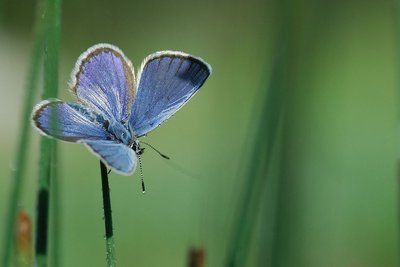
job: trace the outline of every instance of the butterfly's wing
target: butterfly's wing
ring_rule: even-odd
[[[65,141],[83,143],[110,168],[119,173],[124,175],[128,175],[132,174],[136,166],[136,156],[133,150],[127,146],[115,140],[110,140],[110,135],[106,130],[104,126],[104,119],[101,115],[94,113],[81,104],[75,103],[67,103],[57,100],[43,101],[36,106],[32,114],[33,124],[42,134],[60,139]]]
[[[129,175],[133,174],[137,164],[137,158],[135,152],[129,147],[121,143],[115,141],[105,140],[82,140],[78,142],[85,144],[89,149],[91,151],[107,165],[107,167],[122,175]]]
[[[135,79],[132,64],[117,47],[107,44],[99,44],[90,48],[80,56],[71,75],[71,80],[70,85],[72,91],[80,101],[99,114],[103,114],[106,119],[110,121],[116,120],[120,122],[127,120],[131,109],[131,105],[135,94]]]
[[[32,120],[33,126],[39,130],[42,134],[60,139],[65,141],[74,142],[82,139],[97,140],[107,139],[109,135],[106,131],[103,125],[104,120],[101,116],[90,111],[82,105],[77,103],[67,103],[57,100],[53,100],[49,101],[47,100],[39,103],[34,109],[32,115]]]
[[[163,51],[154,53],[145,59],[138,74],[138,87],[136,96],[132,108],[131,115],[129,120],[130,126],[133,130],[136,136],[141,136],[146,134],[155,128],[169,118],[191,98],[199,89],[211,73],[211,67],[201,59],[181,52],[167,51]]]

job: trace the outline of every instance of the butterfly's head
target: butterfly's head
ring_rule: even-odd
[[[145,148],[143,148],[141,147],[138,139],[135,139],[132,142],[132,144],[130,146],[135,152],[137,155],[141,155],[145,152],[144,151]]]

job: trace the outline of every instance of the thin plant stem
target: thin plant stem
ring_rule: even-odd
[[[39,167],[39,184],[37,204],[36,247],[35,246],[36,262],[38,267],[44,267],[48,265],[48,231],[50,196],[50,189],[51,179],[56,172],[56,143],[54,140],[42,137],[40,145],[41,153]],[[60,28],[61,4],[61,0],[46,0],[44,16],[45,24],[45,35],[46,37],[44,47],[44,88],[42,98],[46,99],[51,98],[56,98],[58,91],[58,74],[59,52]],[[54,114],[53,119],[51,123],[57,125],[57,114]]]
[[[41,69],[41,63],[43,54],[44,28],[44,23],[42,16],[44,1],[40,0],[37,2],[34,35],[34,41],[32,49],[28,74],[25,90],[25,95],[23,103],[23,109],[20,120],[21,124],[19,128],[20,129],[16,153],[15,164],[15,168],[12,173],[12,185],[11,192],[8,204],[8,211],[6,217],[5,230],[4,228],[3,251],[2,262],[1,266],[10,266],[10,260],[14,243],[13,239],[15,230],[15,223],[18,206],[20,202],[22,186],[23,186],[25,179],[25,172],[27,163],[27,159],[30,140],[30,116],[38,86],[38,80]]]
[[[108,178],[108,172],[106,166],[100,161],[101,178],[102,184],[103,205],[104,213],[105,232],[106,244],[106,258],[108,267],[116,266],[115,249],[113,235],[112,215],[110,194]]]
[[[60,176],[59,177],[60,169],[56,164],[52,164],[51,167],[52,178],[51,189],[51,200],[52,198],[50,213],[51,213],[50,220],[51,228],[50,237],[50,245],[52,254],[50,258],[51,266],[59,267],[61,263],[61,252],[60,247],[61,241],[61,236],[59,231],[61,228],[61,208],[60,201],[61,197]],[[54,163],[58,162],[59,155],[57,151],[59,146],[53,146],[54,149],[52,161]]]
[[[37,208],[36,231],[36,243],[35,248],[36,260],[37,266],[42,267],[47,266],[47,249],[48,245],[47,241],[48,229],[48,221],[49,199],[49,192],[51,169],[50,165],[51,161],[53,140],[42,138],[40,144],[42,151],[47,151],[42,153],[40,159],[39,182],[39,187],[37,199]]]

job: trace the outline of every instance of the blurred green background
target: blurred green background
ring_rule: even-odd
[[[78,56],[91,45],[101,42],[111,43],[121,48],[137,69],[145,56],[157,50],[181,50],[201,57],[213,66],[213,74],[198,94],[170,120],[149,135],[145,140],[172,158],[169,163],[148,149],[142,158],[147,191],[142,195],[138,172],[131,177],[110,174],[116,253],[119,266],[186,266],[188,250],[193,246],[205,248],[207,266],[229,266],[230,250],[238,251],[234,257],[248,255],[241,266],[399,266],[397,161],[398,157],[398,94],[399,28],[396,2],[389,1],[272,1],[181,0],[167,1],[85,1],[72,0],[63,2],[60,65],[60,99],[74,100],[67,89],[69,75]],[[61,266],[105,266],[105,251],[100,176],[98,162],[83,146],[60,143],[60,162]],[[0,34],[0,131],[0,238],[3,233],[18,134],[19,122],[33,36],[35,1],[1,0]],[[39,133],[32,131],[32,146],[28,148],[29,167],[20,205],[34,217],[37,182],[38,147]],[[246,187],[254,199],[246,201]],[[262,124],[271,115],[273,124]],[[247,229],[240,238],[238,233],[243,226]]]

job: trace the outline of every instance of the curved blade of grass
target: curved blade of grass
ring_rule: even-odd
[[[281,169],[272,164],[279,164],[280,147],[282,141],[279,135],[281,134],[285,107],[286,78],[288,51],[288,32],[288,23],[286,13],[286,0],[278,5],[278,11],[284,13],[279,18],[281,21],[277,25],[277,44],[274,61],[272,65],[272,70],[269,81],[262,85],[260,89],[260,95],[263,96],[260,101],[261,110],[256,113],[254,117],[259,118],[258,123],[252,124],[258,126],[254,138],[253,148],[247,166],[244,188],[238,205],[237,216],[233,227],[232,236],[225,265],[231,267],[238,266],[246,266],[253,233],[257,223],[257,217],[259,213],[266,214],[273,214],[277,203],[277,193],[267,199],[271,202],[266,206],[272,210],[270,212],[260,211],[264,193],[271,193],[279,184],[279,173],[274,173],[273,169]],[[273,242],[274,238],[270,236],[263,236],[262,244],[269,244],[268,251],[260,252],[272,257],[274,246]],[[275,217],[270,217],[268,225],[262,225],[263,228],[269,227],[272,229],[262,229],[261,232],[272,232],[275,222]],[[268,77],[263,77],[265,81],[268,81]],[[268,266],[265,261],[262,266]],[[268,68],[264,73],[268,73]],[[269,263],[273,260],[269,258]]]
[[[4,232],[3,247],[2,266],[10,266],[10,261],[13,245],[13,237],[15,230],[15,223],[18,204],[20,199],[21,191],[25,178],[25,172],[30,139],[30,115],[34,104],[35,96],[37,92],[39,74],[41,69],[42,52],[44,36],[44,22],[42,18],[43,8],[43,1],[39,0],[37,4],[36,10],[34,41],[30,61],[27,80],[26,84],[24,101],[20,121],[20,129],[16,153],[15,168],[12,173],[12,185]]]
[[[37,212],[36,245],[35,250],[37,267],[47,266],[48,259],[48,233],[50,188],[51,178],[55,178],[56,170],[56,141],[42,136],[40,146],[41,153],[39,167],[39,182]],[[44,87],[42,99],[56,98],[58,93],[58,73],[60,32],[61,0],[46,0],[45,10],[44,14],[46,39],[44,49]],[[55,118],[53,124],[58,124]]]
[[[271,83],[265,96],[258,126],[258,130],[254,139],[253,151],[249,161],[245,185],[242,198],[239,204],[239,208],[237,216],[236,224],[233,228],[231,246],[228,250],[228,254],[226,266],[245,266],[249,249],[252,231],[255,224],[261,198],[268,176],[269,165],[273,156],[272,153],[276,139],[283,109],[283,90],[278,82],[282,80],[281,76],[283,72],[281,67],[282,61],[279,55],[274,67]]]

